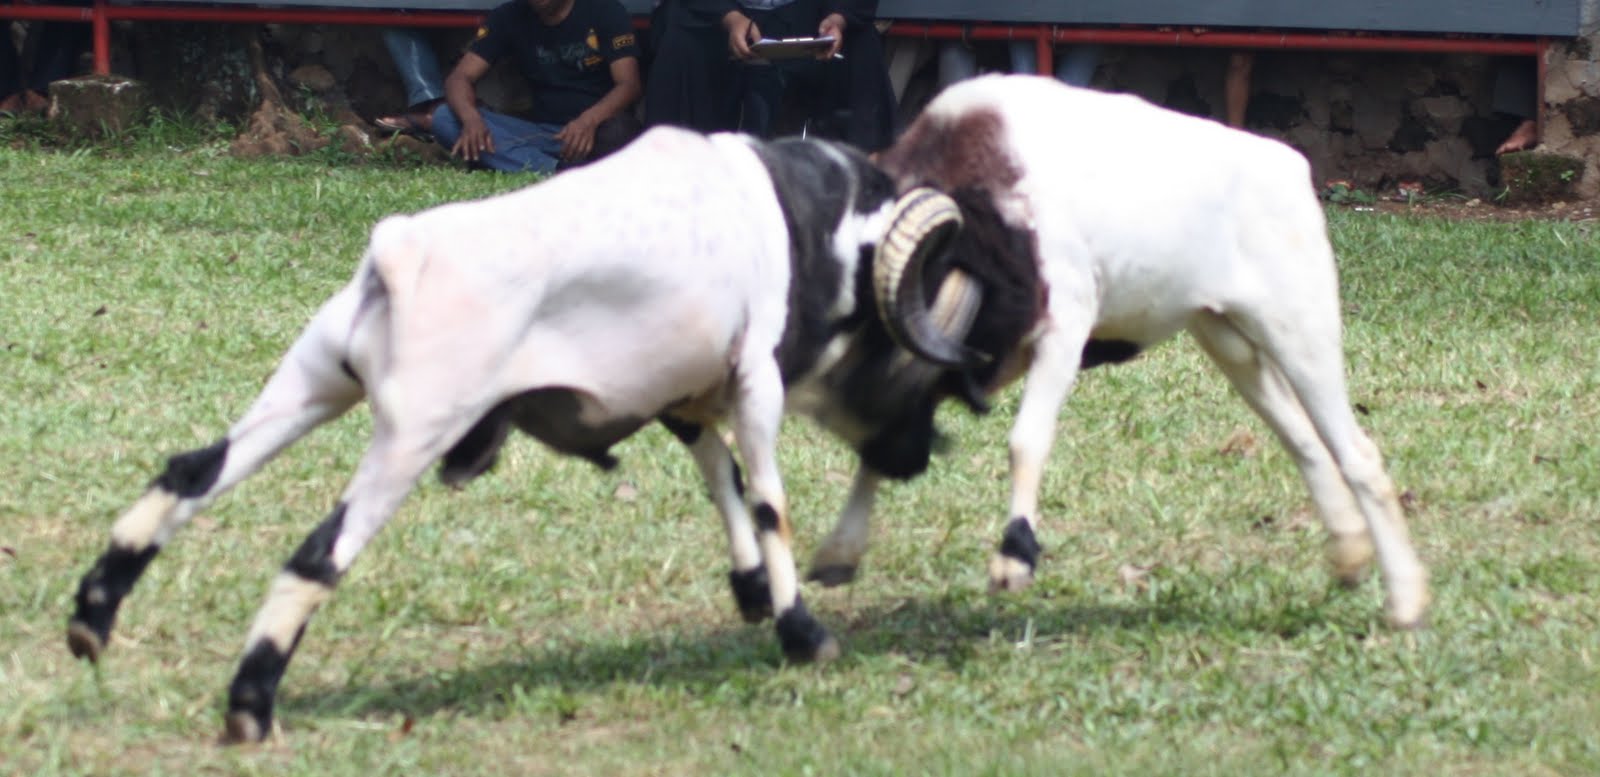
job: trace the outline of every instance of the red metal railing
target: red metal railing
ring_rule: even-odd
[[[1038,73],[1047,75],[1053,72],[1053,48],[1055,44],[1086,44],[1298,50],[1303,51],[1373,51],[1429,53],[1457,53],[1534,56],[1543,64],[1544,39],[1466,37],[1347,33],[1224,31],[1183,28],[1153,29],[1062,27],[1039,25],[980,24],[970,25],[895,21],[889,26],[889,36],[941,40],[1035,41]]]
[[[1039,73],[1053,72],[1053,45],[1091,43],[1113,45],[1197,47],[1315,51],[1368,51],[1536,56],[1543,68],[1544,39],[1317,32],[1266,32],[1180,28],[1100,28],[994,23],[954,24],[950,23],[893,21],[886,32],[891,37],[942,40],[1031,40],[1036,44]],[[482,12],[419,11],[291,7],[208,6],[183,4],[114,4],[98,0],[88,7],[56,6],[0,0],[0,18],[89,22],[93,27],[94,71],[102,75],[110,72],[110,22],[115,20],[437,27],[473,27],[484,17]]]

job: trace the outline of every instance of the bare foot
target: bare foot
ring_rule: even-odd
[[[1525,119],[1520,123],[1497,149],[1495,153],[1499,155],[1532,148],[1538,144],[1536,123],[1531,119]]]

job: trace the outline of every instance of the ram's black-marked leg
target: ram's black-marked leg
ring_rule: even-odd
[[[765,566],[758,566],[753,569],[744,571],[733,570],[729,574],[730,583],[740,614],[747,623],[757,623],[773,616],[772,596]]]
[[[81,581],[75,599],[75,610],[68,623],[67,636],[69,648],[75,657],[97,661],[108,642],[118,607],[150,562],[160,550],[154,544],[141,551],[124,550],[113,543]]]
[[[802,599],[797,596],[793,606],[777,618],[775,626],[782,650],[788,660],[795,663],[805,663],[831,661],[839,656],[840,650],[837,640],[809,613]]]
[[[308,536],[277,577],[265,605],[259,613],[246,642],[246,651],[230,686],[223,741],[229,743],[260,741],[270,734],[276,692],[311,615],[331,594],[341,574],[332,561],[334,545],[344,527],[347,506],[341,503],[322,524]]]
[[[663,415],[660,420],[669,431],[689,448],[708,490],[709,496],[722,518],[727,535],[733,568],[729,575],[730,586],[741,616],[748,622],[758,622],[772,616],[772,601],[768,576],[758,544],[752,520],[743,500],[744,485],[739,466],[718,434],[702,425]]]
[[[172,456],[161,474],[154,478],[145,493],[113,526],[111,543],[92,568],[82,579],[74,600],[75,607],[67,628],[68,646],[74,656],[96,662],[107,645],[119,605],[131,591],[172,530],[192,513],[194,500],[202,499],[215,487],[228,454],[229,442],[224,439],[208,447]]]
[[[1012,519],[1007,526],[996,554],[991,564],[991,587],[1006,590],[1017,590],[1032,581],[1041,551],[1031,525],[1024,517],[1019,516]],[[996,581],[1009,581],[1002,585]]]

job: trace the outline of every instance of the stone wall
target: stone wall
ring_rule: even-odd
[[[1477,197],[1490,193],[1496,179],[1493,150],[1518,122],[1514,117],[1496,115],[1489,109],[1495,63],[1488,57],[1407,55],[1382,53],[1342,54],[1262,51],[1255,55],[1245,127],[1261,134],[1281,139],[1303,152],[1312,163],[1314,180],[1343,179],[1364,190],[1392,190],[1402,181],[1419,181],[1430,192],[1457,191]],[[1106,88],[1137,93],[1154,102],[1197,115],[1222,119],[1224,70],[1230,53],[1223,50],[1139,50],[1113,52],[1097,77]]]
[[[328,109],[336,119],[370,118],[403,110],[406,96],[376,27],[354,26],[252,25],[118,22],[113,25],[112,72],[145,81],[157,107],[193,112],[206,119],[239,120],[245,118],[260,100],[246,54],[246,41],[253,36],[262,42],[270,72],[289,98],[308,97],[296,105]],[[491,104],[514,111],[528,104],[514,71],[501,66],[480,83],[480,95]],[[445,73],[471,40],[471,29],[429,30]]]
[[[1400,182],[1418,182],[1431,193],[1457,192],[1472,197],[1491,197],[1499,191],[1499,166],[1494,151],[1520,120],[1491,110],[1495,78],[1500,69],[1517,64],[1513,58],[1466,55],[1260,51],[1255,56],[1245,125],[1252,131],[1283,140],[1303,152],[1311,162],[1317,183],[1339,178],[1367,191],[1392,192]],[[1195,115],[1223,120],[1225,72],[1230,49],[1125,47],[1104,50],[1092,85],[1097,88],[1137,94],[1152,102]],[[1004,49],[979,50],[979,65],[1004,68]],[[932,86],[910,87],[905,113],[913,113]],[[931,77],[931,66],[913,81]]]
[[[1582,37],[1552,46],[1546,63],[1545,102],[1542,149],[1575,157],[1585,161],[1585,171],[1578,185],[1578,194],[1587,199],[1600,199],[1600,63],[1595,59],[1600,53],[1600,0],[1584,0]]]

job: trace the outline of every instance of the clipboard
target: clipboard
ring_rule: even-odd
[[[750,46],[752,55],[768,60],[814,58],[827,52],[832,46],[835,39],[831,36],[775,39],[763,38]]]

